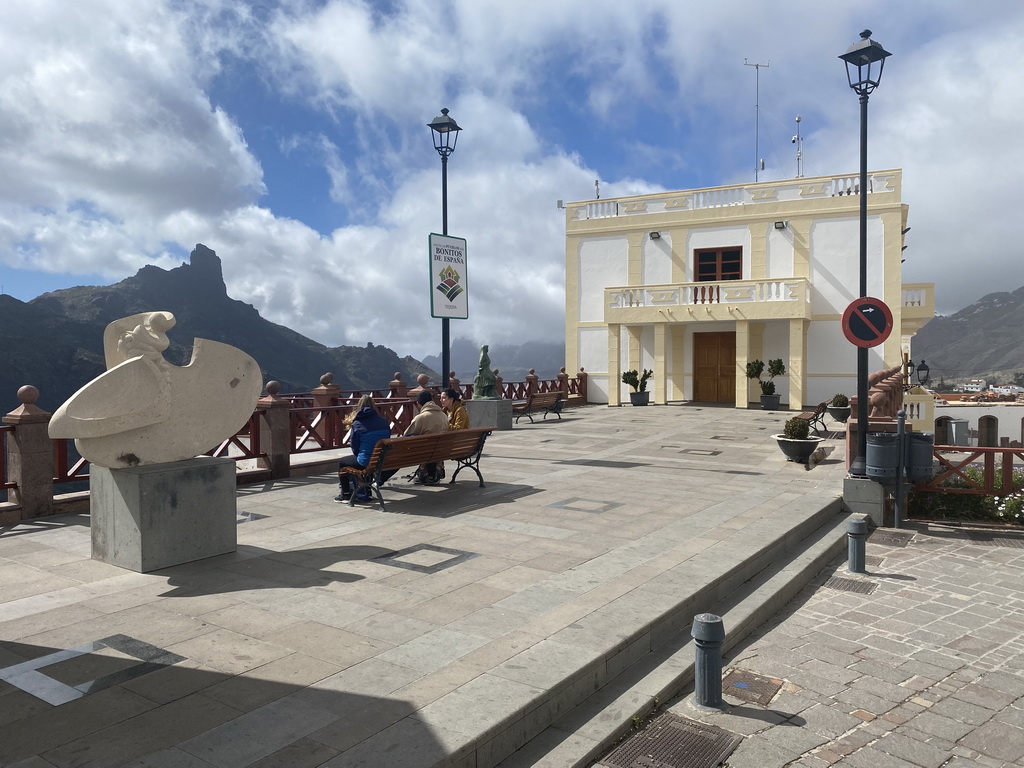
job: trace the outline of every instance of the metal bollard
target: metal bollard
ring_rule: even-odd
[[[867,524],[864,519],[847,521],[848,547],[848,571],[852,573],[866,573],[865,549],[867,534]]]
[[[720,710],[724,706],[722,694],[722,648],[725,637],[724,625],[721,617],[708,613],[694,616],[691,634],[695,641],[695,704],[698,708]]]

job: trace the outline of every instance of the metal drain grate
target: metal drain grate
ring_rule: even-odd
[[[837,590],[866,594],[871,594],[875,589],[877,585],[873,582],[867,581],[848,579],[837,577],[830,577],[823,585],[824,587]]]
[[[915,534],[912,532],[907,532],[878,529],[867,539],[868,543],[883,545],[887,546],[904,547],[910,542]]]
[[[763,676],[745,670],[733,670],[727,674],[723,681],[723,693],[738,699],[763,706],[768,705],[781,687],[784,681]]]
[[[742,741],[741,737],[718,728],[687,720],[666,711],[653,720],[647,728],[631,737],[597,764],[611,768],[714,768],[722,763]]]

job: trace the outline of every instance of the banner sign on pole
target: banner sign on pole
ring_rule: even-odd
[[[429,237],[430,265],[430,292],[431,316],[435,318],[468,319],[468,289],[466,239],[432,233]]]

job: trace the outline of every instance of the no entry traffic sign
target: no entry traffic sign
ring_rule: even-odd
[[[867,348],[876,346],[884,342],[890,335],[893,325],[892,313],[884,302],[872,297],[863,297],[853,301],[845,311],[842,320],[843,333],[851,343],[859,347]]]

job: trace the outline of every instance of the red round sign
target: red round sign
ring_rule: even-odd
[[[843,332],[848,341],[859,347],[867,348],[876,346],[884,342],[889,336],[893,327],[893,319],[891,311],[883,301],[870,297],[863,297],[852,301],[844,313],[842,320]]]

